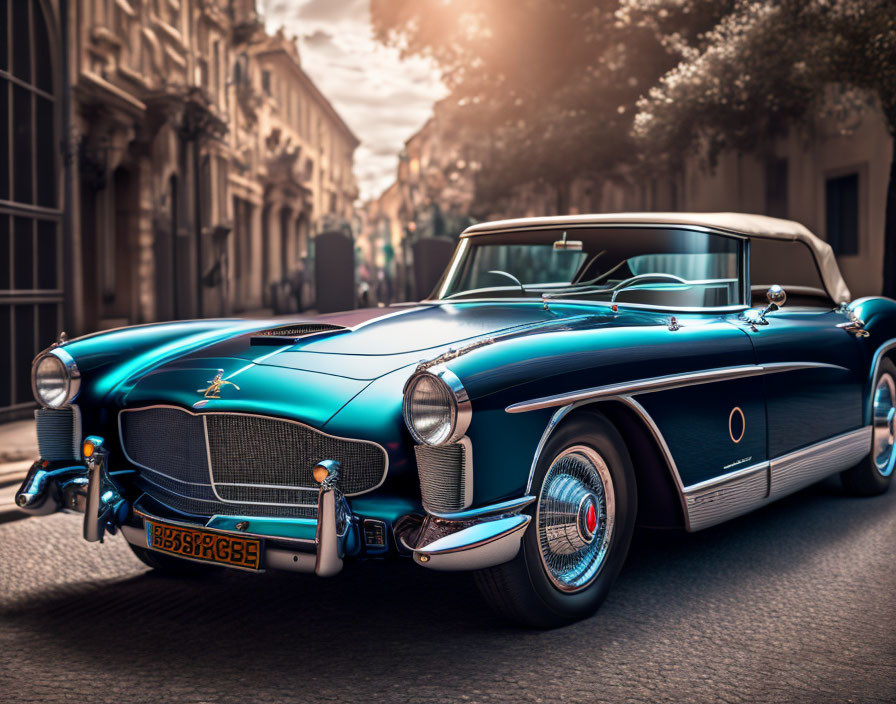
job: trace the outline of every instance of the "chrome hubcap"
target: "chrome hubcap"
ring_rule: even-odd
[[[615,523],[615,500],[612,482],[608,467],[602,458],[594,449],[584,446],[574,446],[567,449],[554,460],[546,475],[538,501],[536,519],[542,561],[549,577],[555,586],[562,591],[573,592],[585,588],[595,579],[604,563]]]
[[[873,400],[873,434],[872,457],[876,469],[885,477],[892,473],[896,459],[896,446],[894,442],[896,438],[896,383],[890,373],[885,373],[880,376],[875,389]]]

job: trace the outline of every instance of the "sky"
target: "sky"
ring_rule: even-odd
[[[355,152],[355,168],[362,200],[378,197],[395,179],[398,153],[407,139],[422,126],[431,113],[434,101],[444,96],[445,90],[433,65],[420,58],[401,60],[397,50],[384,47],[373,39],[368,0],[268,0],[259,4],[265,10],[268,30],[275,31],[283,24],[287,36],[297,35],[300,39],[300,57],[303,68],[330,101],[362,143]]]

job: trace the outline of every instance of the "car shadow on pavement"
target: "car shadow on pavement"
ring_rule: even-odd
[[[35,654],[69,670],[102,667],[124,681],[141,682],[164,676],[172,693],[227,682],[223,694],[246,698],[255,687],[282,692],[328,692],[338,700],[363,690],[386,698],[392,682],[414,682],[415,698],[439,698],[446,689],[484,680],[518,682],[543,669],[545,653],[562,653],[572,638],[592,663],[612,663],[618,675],[645,658],[662,661],[663,637],[702,639],[708,628],[731,634],[735,654],[739,641],[794,607],[793,596],[774,597],[788,584],[798,591],[823,576],[850,545],[872,539],[871,526],[893,509],[894,493],[869,500],[844,497],[835,483],[825,482],[743,518],[692,535],[679,531],[637,530],[625,569],[601,610],[594,618],[551,632],[526,631],[503,624],[484,606],[467,574],[429,572],[407,561],[351,563],[333,580],[282,573],[254,575],[221,569],[204,578],[174,579],[139,571],[142,565],[128,555],[119,556],[134,571],[115,581],[68,583],[62,589],[37,590],[0,610],[3,620],[19,632],[26,631]],[[747,609],[754,621],[743,621]]]

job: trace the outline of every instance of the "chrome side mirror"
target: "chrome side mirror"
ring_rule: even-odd
[[[765,310],[766,313],[782,308],[785,304],[787,299],[786,291],[779,285],[772,285],[768,290],[766,295],[768,303],[769,304]]]
[[[746,323],[756,332],[756,325],[768,325],[766,318],[767,314],[783,307],[787,299],[786,291],[779,285],[773,285],[768,290],[766,294],[768,305],[762,309],[752,309],[745,311],[740,315],[740,319]]]

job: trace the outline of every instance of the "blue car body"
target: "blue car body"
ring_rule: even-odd
[[[89,458],[43,456],[20,491],[20,505],[36,513],[71,507],[87,511],[86,522],[101,520],[98,535],[121,528],[129,542],[152,548],[140,536],[147,518],[266,540],[269,549],[315,556],[329,537],[321,534],[319,509],[292,514],[261,501],[224,514],[181,512],[138,481],[144,470],[123,448],[121,413],[160,407],[177,410],[184,426],[196,417],[228,414],[290,421],[321,433],[314,437],[366,442],[365,451],[385,453],[383,474],[342,498],[348,515],[337,558],[412,555],[419,564],[438,569],[477,569],[513,558],[529,521],[534,476],[541,450],[556,428],[583,407],[600,410],[619,430],[631,456],[637,480],[638,520],[643,524],[697,530],[744,513],[852,465],[870,452],[873,386],[880,361],[896,351],[896,301],[878,297],[839,301],[829,290],[829,301],[768,310],[763,318],[747,315],[750,305],[707,310],[566,299],[431,299],[418,304],[285,321],[203,320],[142,325],[86,336],[54,347],[75,363],[78,373],[76,445],[87,435],[102,438],[107,480],[118,504],[112,513],[89,502]],[[465,500],[449,510],[430,510],[421,499],[420,452],[402,416],[406,387],[413,376],[429,368],[445,369],[461,383],[473,417],[464,436],[470,450]],[[713,219],[667,216],[664,222],[751,239],[757,234]],[[655,215],[631,218],[585,217],[544,221],[550,226],[655,225]],[[429,516],[458,524],[430,554],[418,529]],[[537,219],[485,227],[491,234],[541,226]],[[162,430],[153,441],[163,471],[168,440]],[[511,535],[510,547],[481,558],[478,553]],[[259,566],[293,568],[283,555]],[[305,335],[283,335],[284,326],[307,326]],[[312,572],[311,562],[295,559],[296,569]],[[748,258],[742,284],[751,285]],[[224,383],[205,396],[216,377]],[[463,237],[476,238],[475,227]]]

